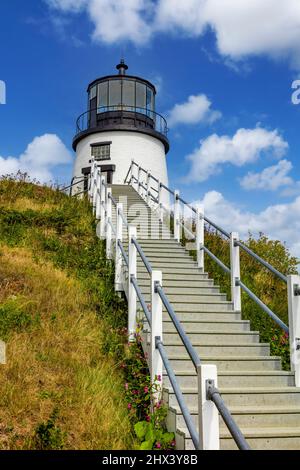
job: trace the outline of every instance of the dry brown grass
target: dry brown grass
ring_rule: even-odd
[[[35,448],[35,431],[39,423],[47,421],[54,408],[58,409],[58,425],[65,435],[64,440],[64,449],[127,449],[132,447],[131,429],[125,404],[121,397],[122,379],[114,363],[101,353],[101,343],[104,326],[101,321],[90,308],[89,298],[79,282],[54,267],[51,263],[34,261],[30,252],[26,249],[2,247],[0,253],[0,303],[14,299],[31,313],[39,316],[39,322],[21,332],[10,334],[7,344],[7,365],[0,365],[0,449],[28,449]]]
[[[32,210],[42,212],[56,208],[58,204],[50,203],[45,201],[41,201],[37,199],[33,199],[28,197],[20,197],[16,199],[12,200],[8,200],[3,194],[0,198],[0,207],[5,207],[6,210],[14,210],[21,211]]]

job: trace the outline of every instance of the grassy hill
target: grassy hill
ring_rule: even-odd
[[[30,183],[20,174],[19,181],[9,177],[0,181],[0,339],[7,342],[7,365],[0,365],[0,449],[129,449],[134,447],[132,428],[123,391],[124,387],[118,352],[118,337],[113,331],[126,325],[125,305],[113,292],[111,278],[111,267],[106,264],[103,249],[103,243],[96,238],[94,220],[87,202],[69,198],[55,190]]]
[[[96,227],[89,203],[85,200],[72,199],[56,190],[31,183],[22,174],[17,179],[13,177],[0,179],[0,338],[7,343],[7,365],[0,365],[0,449],[132,449],[138,447],[132,426],[139,420],[150,420],[156,430],[153,448],[170,448],[174,447],[173,436],[162,433],[165,410],[160,406],[150,419],[149,413],[151,386],[146,363],[139,345],[126,343],[127,305],[113,292],[113,268],[105,259],[104,243],[96,237]],[[252,290],[276,313],[287,323],[286,286],[241,250],[241,274],[243,282]],[[243,318],[251,320],[252,328],[260,331],[262,340],[271,342],[271,352],[282,356],[284,368],[289,368],[289,354],[288,339],[258,306],[243,293]],[[257,241],[251,237],[246,242],[249,247],[285,274],[297,272],[297,262],[281,242],[268,240],[263,234]],[[229,267],[229,243],[212,230],[205,233],[207,247]],[[206,257],[206,270],[230,297],[230,280],[212,260]]]

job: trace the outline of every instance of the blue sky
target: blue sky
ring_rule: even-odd
[[[0,9],[0,79],[6,83],[7,92],[6,105],[0,105],[0,174],[25,168],[41,180],[52,179],[61,183],[70,180],[73,154],[71,147],[76,117],[86,109],[86,85],[99,76],[113,73],[120,57],[124,55],[132,73],[152,80],[158,87],[157,110],[169,118],[171,149],[167,157],[171,187],[180,189],[186,200],[205,202],[207,213],[227,228],[246,234],[248,229],[255,233],[262,231],[285,242],[300,257],[300,170],[298,162],[300,143],[299,127],[300,107],[291,102],[292,82],[300,77],[300,6],[297,0],[280,1],[276,0],[222,0],[221,4],[216,0],[77,0],[2,0]]]

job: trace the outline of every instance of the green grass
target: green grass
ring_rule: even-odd
[[[0,338],[7,342],[7,364],[0,367],[0,449],[132,449],[135,444],[132,427],[123,390],[124,379],[119,367],[124,347],[122,336],[115,333],[126,326],[126,304],[114,294],[112,266],[106,262],[103,243],[96,237],[94,220],[89,203],[85,200],[72,199],[54,189],[33,184],[20,175],[18,182],[13,178],[0,179]]]

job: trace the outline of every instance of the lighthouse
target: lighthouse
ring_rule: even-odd
[[[87,92],[87,110],[77,118],[76,133],[73,140],[73,148],[76,153],[73,174],[73,181],[84,180],[84,186],[78,187],[78,192],[87,189],[91,167],[91,161],[94,160],[109,184],[123,184],[132,161],[133,160],[168,187],[166,156],[169,150],[169,143],[167,135],[168,129],[166,119],[160,114],[156,112],[156,88],[150,81],[127,73],[128,67],[122,59],[116,68],[118,73],[98,78],[88,85]]]

